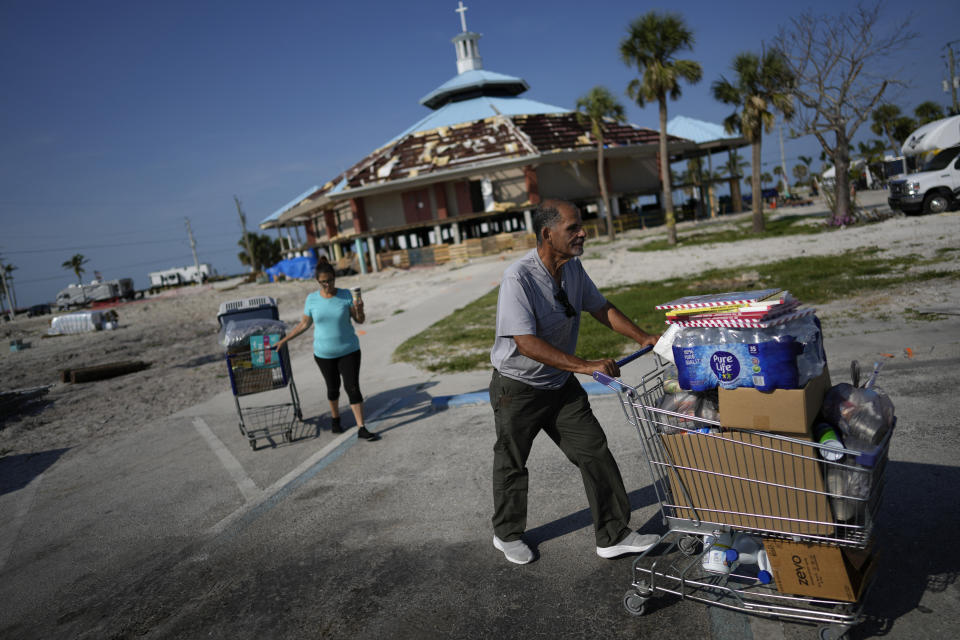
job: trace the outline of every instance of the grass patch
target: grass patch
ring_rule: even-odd
[[[723,243],[739,241],[753,237],[760,238],[765,238],[795,235],[808,235],[829,232],[837,230],[821,224],[810,224],[811,216],[790,215],[766,221],[764,234],[756,235],[752,233],[752,221],[747,220],[728,228],[712,231],[689,230],[684,233],[678,233],[678,245],[670,245],[666,238],[661,238],[627,249],[635,252],[668,250],[680,245],[687,247],[699,245]]]
[[[663,331],[663,312],[654,310],[654,306],[682,296],[759,288],[778,287],[787,289],[806,304],[821,304],[909,283],[937,279],[960,280],[960,272],[934,269],[916,272],[910,269],[918,264],[918,256],[883,258],[878,247],[853,250],[834,256],[796,257],[772,263],[739,268],[734,275],[729,270],[713,269],[694,276],[603,289],[604,296],[647,332],[658,333]],[[498,287],[477,300],[441,319],[419,334],[405,341],[394,353],[394,360],[412,363],[422,369],[435,372],[453,372],[485,368],[489,366],[489,350],[493,343]],[[583,314],[576,355],[589,359],[617,356],[630,350],[631,342],[603,326],[588,314]]]
[[[395,309],[392,314],[393,315],[397,315],[402,313],[406,310],[402,309]]]
[[[425,330],[403,342],[393,354],[394,361],[408,362],[428,371],[441,372],[456,372],[483,368],[489,361],[489,350],[492,345],[499,286],[484,295],[433,324]]]
[[[912,321],[922,321],[931,322],[943,320],[949,317],[947,314],[933,313],[922,313],[915,309],[911,308],[906,308],[903,313],[904,317]]]

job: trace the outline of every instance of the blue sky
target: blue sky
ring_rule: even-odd
[[[6,0],[0,4],[0,75],[4,96],[0,104],[0,259],[17,267],[14,282],[20,306],[51,300],[76,277],[59,266],[77,252],[89,258],[85,281],[98,269],[105,278],[132,277],[139,289],[148,286],[147,272],[193,263],[184,218],[191,220],[201,261],[211,263],[222,274],[242,271],[236,256],[241,229],[232,196],[240,197],[251,227],[312,185],[322,184],[428,113],[417,101],[457,73],[451,38],[460,30],[455,1],[325,3],[300,1],[86,1]],[[694,2],[654,5],[601,0],[541,2],[470,0],[467,27],[483,34],[479,49],[486,69],[525,78],[531,88],[526,97],[570,108],[593,86],[602,84],[621,96],[631,123],[657,128],[656,105],[640,109],[623,94],[634,73],[619,61],[618,45],[630,20],[651,8],[679,11],[695,34],[696,46],[688,56],[702,64],[705,78],[669,105],[670,113],[719,122],[731,111],[710,97],[709,84],[728,71],[735,54],[773,41],[778,27],[805,8],[826,14],[846,3]],[[942,92],[944,44],[956,38],[960,12],[955,1],[912,2],[913,30],[923,33],[898,55],[892,71],[912,86],[891,99],[908,110],[926,99],[948,105],[949,95]],[[786,140],[788,169],[800,155],[819,156],[815,139]],[[884,11],[884,29],[896,28],[906,13],[892,2]],[[780,155],[775,133],[763,142],[768,171]],[[857,140],[874,137],[862,126]]]

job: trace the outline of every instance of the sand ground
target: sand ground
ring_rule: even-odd
[[[51,316],[19,317],[0,326],[4,347],[0,355],[0,391],[50,385],[48,393],[23,411],[0,422],[0,456],[82,445],[86,441],[137,428],[205,400],[230,388],[218,341],[218,308],[223,301],[263,295],[277,298],[281,319],[292,325],[300,318],[304,296],[315,288],[314,282],[302,281],[243,285],[239,279],[179,289],[116,307],[120,322],[117,330],[51,337],[46,336]],[[771,261],[794,255],[828,255],[856,248],[877,248],[884,256],[948,256],[935,268],[960,270],[956,254],[942,251],[960,248],[960,211],[932,216],[891,218],[881,222],[818,235],[752,240],[657,252],[629,252],[629,247],[664,232],[660,229],[627,231],[613,244],[588,242],[584,260],[587,271],[600,287],[660,278],[689,275],[714,267],[729,269],[732,282],[750,283],[750,275],[740,266]],[[338,287],[362,286],[369,324],[410,309],[432,290],[455,281],[466,281],[480,296],[498,283],[470,279],[470,271],[498,260],[505,267],[520,253],[481,258],[466,266],[447,265],[406,270],[393,269],[338,279]],[[818,313],[829,336],[861,332],[893,322],[925,322],[905,317],[903,308],[936,309],[955,314],[960,307],[960,286],[942,280],[892,289],[820,307]],[[59,370],[129,360],[143,360],[152,365],[144,371],[84,385],[59,383]],[[780,210],[777,214],[809,213],[813,224],[821,221],[822,206]],[[294,358],[310,353],[310,339],[302,338],[291,344]],[[29,348],[9,353],[7,343],[19,337]],[[733,224],[749,214],[722,217],[716,224]],[[873,192],[874,206],[883,202],[883,192]]]

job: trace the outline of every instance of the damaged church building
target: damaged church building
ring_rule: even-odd
[[[569,200],[581,207],[589,233],[605,234],[597,172],[597,146],[588,121],[581,121],[574,111],[523,97],[530,87],[520,78],[484,70],[478,47],[480,34],[468,31],[461,12],[462,32],[453,38],[458,74],[419,100],[431,113],[324,185],[309,189],[259,223],[261,229],[276,229],[282,239],[285,257],[301,256],[313,251],[324,251],[332,263],[352,265],[357,272],[464,260],[501,251],[535,246],[530,215],[543,196]],[[615,225],[620,230],[662,222],[657,130],[608,120],[604,133],[604,168]],[[709,151],[698,141],[669,134],[667,147],[673,161],[746,145],[744,138],[713,140]],[[655,202],[642,207],[636,205],[638,196],[652,196]]]

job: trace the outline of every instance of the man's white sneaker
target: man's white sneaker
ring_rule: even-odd
[[[501,541],[495,534],[493,541],[495,548],[503,552],[507,560],[513,563],[520,564],[525,564],[529,563],[534,559],[534,555],[532,551],[523,540],[519,540],[508,542]]]
[[[636,532],[631,532],[621,541],[615,545],[607,547],[597,547],[597,553],[600,557],[607,558],[613,558],[622,555],[632,553],[641,553],[655,546],[660,541],[660,536],[649,534],[645,535],[641,535]]]

